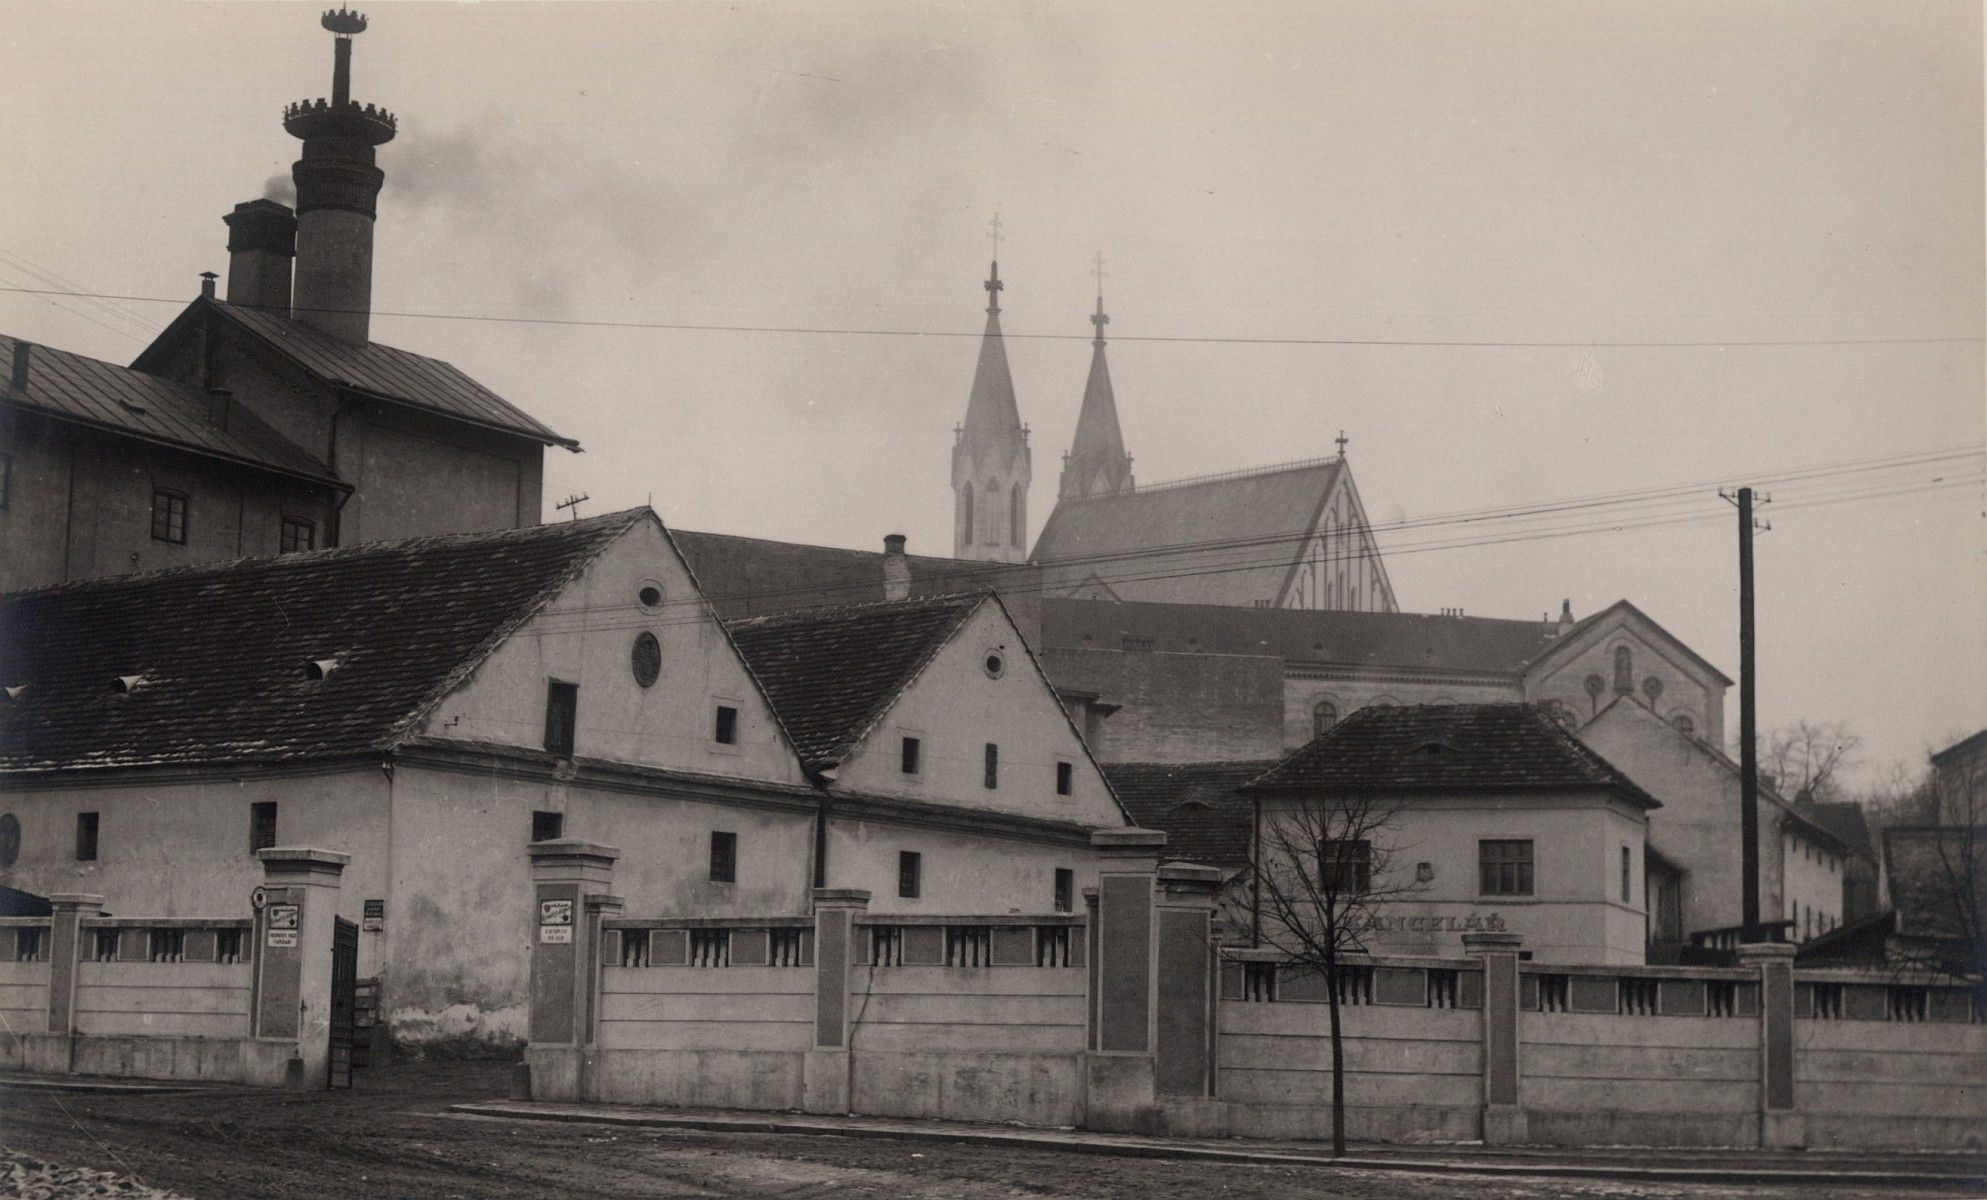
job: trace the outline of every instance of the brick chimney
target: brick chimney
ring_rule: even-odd
[[[907,599],[910,595],[911,575],[905,550],[907,538],[903,534],[890,534],[884,538],[885,549],[882,566],[884,599],[893,601]]]
[[[286,318],[291,315],[292,260],[296,256],[298,220],[291,208],[271,200],[259,199],[239,204],[223,218],[229,229],[228,248],[230,254],[226,299],[230,304],[258,309]]]
[[[342,9],[325,12],[321,24],[335,35],[332,99],[299,102],[285,109],[284,128],[303,143],[301,156],[292,169],[297,192],[297,227],[293,309],[295,318],[335,337],[359,344],[368,342],[374,229],[376,201],[385,176],[375,164],[375,148],[393,139],[397,127],[393,114],[350,100],[352,38],[366,29],[365,16]]]
[[[9,380],[10,387],[17,392],[24,392],[29,384],[31,365],[31,344],[23,340],[14,339]]]

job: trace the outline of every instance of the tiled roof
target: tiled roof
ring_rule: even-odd
[[[38,344],[31,345],[26,389],[17,391],[10,386],[11,372],[0,367],[0,401],[64,420],[308,480],[336,484],[325,465],[266,426],[239,405],[234,405],[225,429],[208,421],[209,396],[200,389],[140,371]],[[10,365],[23,342],[8,338],[6,362]]]
[[[1874,861],[1876,852],[1874,840],[1862,805],[1854,802],[1796,802],[1794,811],[1825,830],[1841,843],[1845,850],[1855,852]]]
[[[194,302],[134,365],[142,366],[206,305],[317,378],[376,397],[554,445],[577,449],[577,442],[560,435],[447,362],[378,343],[357,344],[329,335],[307,324],[268,312],[205,298]]]
[[[883,599],[883,554],[879,551],[857,550],[723,534],[670,530],[713,608],[725,619],[878,602]],[[912,596],[953,595],[1024,584],[1037,573],[1026,565],[974,561],[923,555],[907,555]]]
[[[1042,640],[1045,647],[1122,649],[1129,640],[1143,650],[1268,655],[1292,662],[1516,674],[1560,637],[1551,622],[1410,614],[1235,607],[1207,604],[1139,603],[1047,598],[1042,601]]]
[[[795,744],[804,765],[810,772],[841,762],[965,620],[987,600],[982,595],[954,595],[812,610],[726,621],[727,629]]]
[[[1030,561],[1058,568],[1073,583],[1094,573],[1123,600],[1164,599],[1185,603],[1246,605],[1279,594],[1342,467],[1341,459],[1327,459],[1288,467],[1057,503],[1037,540]]]
[[[647,510],[638,509],[584,520],[495,532],[423,538],[72,583],[0,597],[0,683],[27,687],[12,703],[0,702],[0,772],[306,759],[381,750],[410,735],[425,709]],[[331,657],[338,665],[322,682],[306,678],[306,663]],[[141,676],[137,689],[119,695],[114,679]]]
[[[1660,804],[1620,771],[1532,706],[1520,704],[1474,704],[1367,708],[1357,711],[1247,786],[1251,791],[1431,791],[1603,789],[1651,809]]]
[[[1139,826],[1168,833],[1165,855],[1170,859],[1220,866],[1246,865],[1250,856],[1250,825],[1253,805],[1237,790],[1275,765],[1271,762],[1230,761],[1193,763],[1113,763],[1102,768],[1121,802]]]

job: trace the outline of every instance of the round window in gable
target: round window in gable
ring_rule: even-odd
[[[983,668],[988,676],[995,679],[1000,678],[1004,672],[1005,666],[1005,658],[1002,652],[996,649],[986,651],[983,660]]]
[[[21,832],[19,821],[12,813],[0,814],[0,868],[8,868],[13,866],[17,860],[20,848]]]
[[[661,648],[656,635],[648,631],[643,631],[635,638],[631,651],[631,667],[636,682],[643,688],[651,687],[658,681],[661,665]]]
[[[644,579],[638,587],[637,598],[642,608],[651,612],[659,610],[663,602],[664,594],[660,582],[652,579]]]

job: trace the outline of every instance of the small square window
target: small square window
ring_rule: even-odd
[[[99,812],[78,812],[76,826],[75,857],[77,861],[95,861],[98,857],[99,835]]]
[[[1074,871],[1066,868],[1057,868],[1054,877],[1054,910],[1060,912],[1074,912]]]
[[[188,501],[184,494],[166,489],[155,488],[152,503],[151,536],[153,540],[182,545],[186,544],[186,530],[188,510]]]
[[[250,824],[250,854],[277,844],[277,833],[278,803],[273,801],[251,803]]]
[[[734,706],[718,705],[715,711],[714,740],[719,745],[734,745],[737,741],[737,724],[738,710]]]
[[[983,784],[986,789],[996,789],[998,785],[999,759],[999,749],[996,743],[986,743],[984,753],[984,767]]]
[[[531,830],[531,841],[536,842],[555,840],[563,837],[563,813],[552,811],[534,811],[532,815]]]
[[[1073,791],[1073,763],[1058,761],[1056,765],[1056,795],[1061,796],[1070,796]]]
[[[574,753],[577,703],[577,684],[548,679],[544,739],[544,747],[549,753],[570,758]]]
[[[921,740],[916,737],[903,737],[901,744],[901,772],[908,775],[917,775],[921,767]]]
[[[737,836],[734,832],[713,831],[710,841],[710,881],[720,883],[734,883],[736,879]]]
[[[899,870],[898,893],[901,898],[919,898],[921,891],[921,856],[920,852],[902,851],[899,855]]]
[[[280,553],[304,552],[314,549],[315,524],[307,519],[284,517],[281,524],[280,545]]]
[[[1359,896],[1371,892],[1372,845],[1369,839],[1326,839],[1320,843],[1320,887],[1329,896]]]
[[[1526,840],[1483,840],[1479,842],[1480,870],[1480,890],[1482,895],[1532,895],[1534,887],[1533,870],[1533,841]]]

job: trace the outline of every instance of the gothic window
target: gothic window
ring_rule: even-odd
[[[997,482],[989,480],[984,489],[984,513],[985,527],[979,539],[987,544],[998,544],[1006,540],[999,536],[999,526],[1002,511],[1001,490]]]
[[[1322,699],[1315,704],[1313,711],[1313,732],[1314,738],[1322,735],[1336,724],[1338,719],[1338,707],[1332,699]]]
[[[1614,648],[1613,657],[1614,690],[1623,693],[1634,691],[1632,656],[1632,652],[1628,646],[1622,645]]]
[[[1695,723],[1693,718],[1687,713],[1678,712],[1672,716],[1671,723],[1674,728],[1687,735],[1695,735]]]
[[[961,540],[963,544],[970,544],[975,538],[976,525],[975,520],[974,489],[970,482],[961,486],[960,516],[962,531]]]
[[[1025,525],[1023,509],[1023,491],[1018,485],[1010,492],[1010,508],[1009,519],[1011,544],[1016,547],[1024,545]]]

